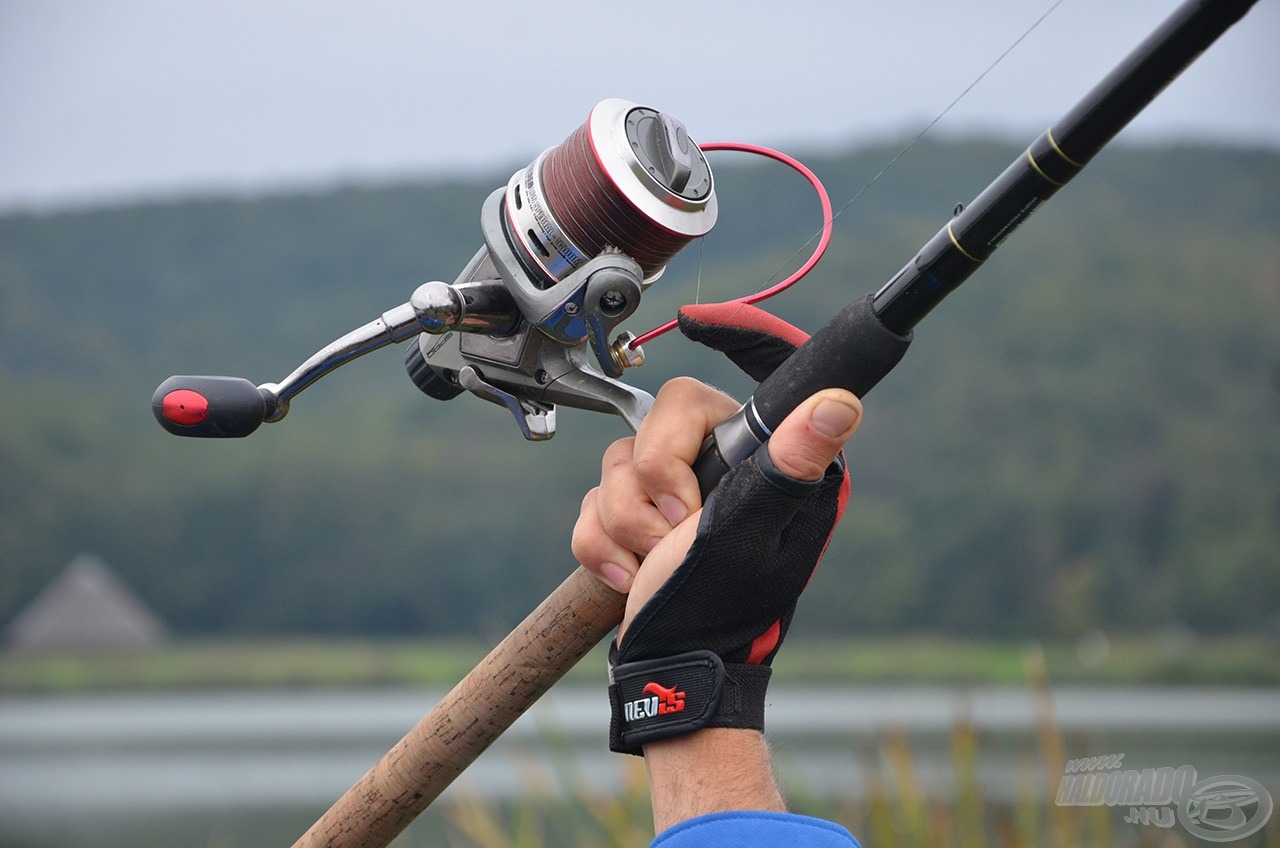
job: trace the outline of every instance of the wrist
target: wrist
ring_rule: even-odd
[[[682,821],[711,813],[747,810],[783,812],[787,807],[775,780],[768,744],[759,730],[733,728],[705,728],[682,736],[646,744],[643,749],[651,790],[655,832],[660,832]]]
[[[611,706],[610,749],[619,753],[640,754],[642,748],[650,743],[711,728],[762,730],[764,725],[765,700],[771,670],[768,666],[725,662],[712,651],[692,651],[661,659],[617,663],[617,649],[611,652],[609,697]]]

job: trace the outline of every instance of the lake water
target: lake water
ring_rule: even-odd
[[[169,845],[230,846],[288,844],[435,704],[442,691],[374,689],[349,691],[227,692],[0,697],[0,846],[43,848],[76,845]],[[874,776],[885,774],[892,744],[909,747],[915,776],[930,795],[949,794],[954,778],[952,740],[956,727],[968,721],[978,736],[977,776],[985,798],[1023,798],[1032,786],[1043,798],[1057,792],[1056,780],[1044,774],[1035,698],[1027,689],[924,687],[804,688],[779,687],[768,711],[769,732],[783,780],[795,791],[828,798],[861,798]],[[1280,689],[1064,688],[1053,690],[1052,721],[1066,743],[1066,757],[1124,754],[1124,768],[1193,765],[1201,776],[1238,773],[1280,790]],[[620,791],[630,760],[606,752],[607,713],[603,689],[555,688],[444,794],[446,800],[472,796],[498,802],[542,791],[588,794]]]

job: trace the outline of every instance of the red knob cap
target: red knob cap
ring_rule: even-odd
[[[202,422],[208,417],[209,403],[206,397],[195,391],[187,389],[178,389],[165,395],[162,402],[162,413],[166,419],[176,424],[187,426],[198,424]]]

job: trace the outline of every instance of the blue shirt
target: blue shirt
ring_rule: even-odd
[[[860,848],[859,844],[845,828],[826,820],[792,814],[757,811],[737,811],[706,815],[684,821],[664,831],[651,843],[650,848],[772,848]]]

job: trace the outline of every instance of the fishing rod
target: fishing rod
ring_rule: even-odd
[[[697,464],[701,484],[708,489],[726,469],[754,451],[790,410],[819,388],[842,387],[865,396],[903,357],[916,325],[947,295],[967,279],[1019,225],[1073,177],[1171,81],[1249,9],[1256,0],[1190,0],[1181,6],[1087,95],[947,224],[884,287],[847,305],[763,383],[740,411],[714,432]],[[294,848],[384,848],[502,733],[621,620],[624,598],[579,567],[298,840]]]
[[[862,398],[902,359],[913,337],[913,328],[937,305],[982,266],[1006,238],[1087,165],[1092,158],[1194,60],[1255,4],[1256,0],[1188,0],[1173,13],[1063,117],[1041,135],[968,205],[962,207],[882,288],[847,305],[759,386],[753,397],[709,436],[694,467],[704,496],[729,469],[755,452],[790,411],[813,393],[824,388],[845,388]]]

